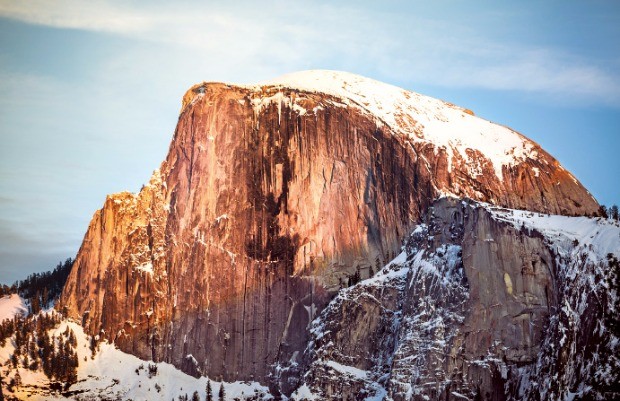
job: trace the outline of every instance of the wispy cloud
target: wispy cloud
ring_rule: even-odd
[[[149,17],[145,17],[135,10],[102,1],[85,2],[70,0],[49,1],[43,0],[27,0],[23,1],[3,0],[0,3],[0,15],[6,18],[22,21],[27,23],[61,28],[91,30],[125,34],[131,34],[146,31],[152,22]]]
[[[302,8],[289,7],[287,3],[267,9],[257,4],[236,2],[234,6],[195,4],[188,6],[156,3],[137,8],[137,3],[63,0],[51,2],[43,0],[0,1],[0,16],[52,27],[106,32],[144,41],[162,43],[196,51],[196,58],[222,64],[224,70],[234,63],[252,63],[253,69],[244,64],[244,70],[266,74],[325,65],[356,70],[379,70],[387,78],[443,86],[534,92],[552,95],[569,95],[585,101],[620,105],[620,79],[617,69],[610,70],[578,55],[568,54],[560,49],[533,47],[512,43],[502,43],[481,35],[457,18],[439,21],[393,12],[372,13],[352,7],[324,4],[316,4]]]

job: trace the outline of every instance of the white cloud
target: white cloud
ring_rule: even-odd
[[[55,27],[99,31],[121,35],[137,40],[158,43],[182,49],[194,58],[182,60],[205,70],[223,70],[225,75],[254,80],[298,69],[329,67],[383,75],[375,78],[452,87],[465,87],[540,93],[555,96],[568,96],[584,102],[595,102],[620,105],[620,77],[616,69],[578,55],[572,55],[561,49],[533,47],[494,40],[488,33],[482,35],[463,18],[446,13],[441,21],[395,11],[367,11],[360,7],[316,3],[295,8],[294,3],[284,2],[269,6],[259,3],[234,3],[204,4],[154,3],[138,8],[138,3],[64,0],[51,2],[43,0],[7,1],[0,0],[0,15],[25,22]]]
[[[32,24],[42,25],[60,28],[78,29],[110,32],[114,33],[129,34],[146,31],[153,21],[136,11],[126,8],[121,8],[110,3],[101,1],[90,1],[86,2],[70,0],[49,1],[45,0],[26,0],[22,1],[2,0],[0,4],[0,13],[3,17],[17,20]]]
[[[483,56],[458,52],[451,52],[448,48],[440,58],[430,59],[421,64],[404,59],[400,69],[408,71],[415,71],[426,78],[428,83],[449,87],[466,87],[539,93],[555,97],[567,95],[574,97],[582,102],[596,102],[618,106],[620,102],[620,78],[617,73],[611,73],[578,57],[565,55],[561,52],[548,49],[530,49],[517,46],[499,48],[489,45],[492,49]]]

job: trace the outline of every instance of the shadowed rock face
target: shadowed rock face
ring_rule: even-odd
[[[433,204],[406,242],[400,255],[370,279],[340,291],[312,325],[310,342],[304,353],[300,381],[306,392],[325,400],[364,400],[368,397],[397,401],[448,400],[486,400],[490,401],[584,399],[616,400],[619,395],[617,383],[620,374],[618,352],[619,321],[614,312],[618,304],[618,224],[604,219],[563,218],[532,213],[511,210],[444,197]]]
[[[314,325],[312,342],[304,358],[308,371],[303,380],[325,399],[361,399],[379,394],[378,382],[394,401],[416,400],[507,399],[506,384],[518,382],[518,367],[535,365],[551,314],[557,313],[559,291],[555,277],[554,257],[545,245],[543,237],[534,232],[521,232],[495,219],[485,209],[463,202],[443,199],[435,203],[408,241],[391,272],[389,267],[372,279],[344,291],[331,303]],[[343,366],[358,369],[365,375],[342,376]]]
[[[279,87],[241,87],[218,84],[202,84],[191,89],[185,97],[178,125],[165,162],[139,194],[122,193],[108,196],[102,209],[94,214],[60,301],[72,317],[82,319],[87,331],[115,342],[121,349],[141,357],[170,362],[188,372],[228,380],[255,380],[266,382],[277,376],[287,392],[287,374],[275,374],[274,365],[296,361],[308,342],[308,323],[321,311],[346,280],[359,267],[362,277],[368,276],[370,266],[381,266],[390,259],[433,199],[445,192],[515,208],[570,214],[595,213],[597,204],[582,186],[551,157],[535,145],[537,157],[513,166],[504,166],[502,182],[481,154],[476,174],[456,155],[449,162],[445,150],[398,134],[376,117],[338,97]]]

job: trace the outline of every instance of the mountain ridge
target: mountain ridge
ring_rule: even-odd
[[[393,120],[396,128],[364,109],[333,95],[278,85],[245,87],[219,83],[194,85],[184,96],[179,122],[164,162],[139,194],[121,193],[107,197],[103,208],[94,214],[60,301],[71,317],[83,322],[86,333],[98,336],[141,358],[167,362],[195,376],[207,375],[228,381],[255,380],[289,394],[296,389],[300,372],[295,369],[276,370],[278,366],[299,364],[310,337],[309,325],[355,274],[365,279],[398,254],[402,243],[437,197],[453,196],[546,213],[580,215],[597,213],[598,204],[580,183],[546,152],[523,136],[470,115],[465,110],[442,104],[441,115],[454,111],[458,120],[453,131],[444,132],[452,119],[423,124],[411,117]],[[497,161],[480,151],[449,142],[464,137],[460,120],[492,129],[488,137],[474,130],[473,138],[494,138],[502,132],[510,137],[507,143],[488,144],[491,153],[503,148]],[[423,136],[440,131],[438,144]],[[531,151],[522,161],[518,148]],[[501,163],[501,178],[496,167]]]
[[[308,70],[288,74],[253,85],[238,84],[227,82],[206,82],[195,85],[187,91],[184,97],[182,110],[199,89],[206,85],[221,84],[250,90],[256,92],[264,92],[267,88],[279,90],[292,90],[329,95],[341,100],[346,107],[356,107],[368,113],[396,132],[413,140],[425,141],[449,150],[453,155],[456,150],[465,160],[469,157],[467,149],[478,150],[493,162],[496,176],[502,180],[502,165],[510,166],[529,158],[536,158],[540,145],[509,127],[478,117],[470,110],[452,103],[430,97],[369,78],[347,72],[331,70]],[[266,102],[284,101],[283,97],[276,96],[263,99],[256,106],[261,107]],[[468,122],[464,127],[454,127],[458,122],[458,116]],[[452,126],[449,134],[440,122],[449,122]],[[577,181],[573,175],[567,172],[573,180]],[[301,107],[302,112],[309,112]],[[452,111],[449,116],[443,115]]]

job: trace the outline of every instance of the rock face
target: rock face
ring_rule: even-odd
[[[458,400],[459,394],[471,399],[478,397],[495,400],[505,399],[504,388],[510,367],[531,364],[536,360],[551,311],[557,308],[557,293],[554,281],[553,257],[547,249],[542,237],[519,231],[507,224],[496,220],[484,209],[454,200],[443,199],[431,208],[422,225],[418,226],[406,244],[404,251],[391,267],[401,269],[385,284],[381,273],[371,280],[340,294],[321,317],[326,323],[314,328],[316,349],[312,354],[311,374],[317,381],[310,386],[328,390],[323,395],[327,397],[341,393],[341,389],[328,393],[332,386],[321,381],[332,376],[321,374],[332,361],[368,372],[363,381],[346,386],[355,390],[350,394],[372,394],[374,382],[382,384],[393,400],[427,399]],[[375,349],[360,351],[366,344],[382,344]]]
[[[613,386],[620,378],[618,318],[612,312],[618,303],[618,257],[596,255],[592,245],[565,238],[555,240],[530,227],[511,222],[503,216],[511,211],[492,211],[475,203],[443,199],[434,204],[406,243],[401,254],[374,277],[341,291],[313,324],[311,340],[304,356],[303,386],[292,398],[346,399],[351,400],[380,399],[395,400],[483,400],[616,399],[620,394]],[[608,228],[616,251],[620,250],[619,228],[589,223],[599,232]]]
[[[309,324],[357,270],[364,277],[390,260],[433,200],[444,193],[510,207],[550,213],[591,214],[599,208],[595,200],[560,164],[533,142],[508,129],[477,118],[467,110],[374,81],[344,73],[310,72],[285,77],[261,86],[238,86],[215,83],[197,85],[187,92],[167,158],[139,194],[122,193],[108,196],[103,208],[94,214],[60,301],[72,317],[81,319],[87,331],[114,342],[123,350],[148,359],[169,362],[190,373],[228,380],[253,380],[278,384],[288,393],[297,385],[295,368],[309,340]],[[557,301],[547,274],[550,256],[538,250],[539,239],[522,237],[522,242],[484,242],[505,229],[480,222],[472,226],[477,236],[450,232],[447,243],[477,251],[463,256],[466,275],[459,266],[451,266],[467,278],[468,297],[458,289],[437,287],[434,295],[452,303],[453,313],[446,323],[446,334],[456,329],[449,322],[462,316],[468,337],[455,332],[451,338],[466,350],[445,362],[430,348],[421,367],[424,375],[435,375],[435,364],[447,376],[453,367],[478,358],[499,339],[509,347],[500,354],[508,361],[531,361],[541,340],[539,329]],[[379,315],[412,303],[394,292],[391,305],[357,311],[370,317],[369,325],[383,331]],[[502,273],[476,276],[481,269],[489,269],[498,257],[512,267]],[[497,378],[470,362],[471,374],[493,384]],[[403,372],[401,385],[392,386],[395,397],[413,385]],[[525,274],[517,262],[524,254],[529,262]],[[396,353],[393,366],[407,362]],[[432,283],[421,279],[412,289]],[[500,318],[505,331],[492,325]],[[490,287],[503,289],[501,293],[489,293]],[[419,324],[402,320],[403,326]]]

